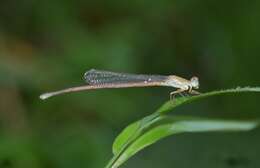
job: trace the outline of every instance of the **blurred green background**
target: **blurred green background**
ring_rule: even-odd
[[[0,5],[0,168],[84,168],[88,167],[95,168],[103,167],[112,156],[111,147],[113,141],[117,134],[127,125],[155,111],[161,104],[169,99],[170,88],[136,88],[92,91],[70,94],[53,98],[46,101],[39,100],[38,96],[44,92],[84,84],[83,77],[84,72],[92,68],[131,73],[167,74],[174,74],[188,78],[196,74],[200,79],[200,92],[242,86],[259,86],[260,36],[260,1],[254,0],[250,1],[238,0],[200,1],[184,0],[140,1],[136,0],[128,1],[105,0],[101,1],[35,0],[1,0]],[[184,168],[188,167],[199,168],[238,168],[246,167],[255,168],[260,167],[260,128],[250,132],[236,133],[219,133],[185,134],[167,138],[139,153],[123,166],[127,168],[134,167],[142,168],[173,167]],[[212,98],[180,108],[174,113],[183,115],[206,116],[221,118],[244,119],[255,119],[260,117],[259,110],[259,94],[244,94],[240,96],[228,96]]]

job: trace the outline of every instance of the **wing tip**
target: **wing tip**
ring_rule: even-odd
[[[87,80],[87,75],[88,77],[89,73],[91,73],[97,70],[93,68],[89,70],[84,73],[83,79],[86,80]]]

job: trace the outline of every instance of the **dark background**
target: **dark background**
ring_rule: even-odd
[[[169,99],[170,88],[136,88],[92,91],[71,94],[57,97],[44,101],[39,100],[38,96],[44,92],[84,84],[83,77],[84,72],[92,68],[131,73],[167,74],[174,74],[187,78],[197,75],[200,79],[200,92],[242,86],[259,86],[260,36],[260,1],[255,0],[249,1],[242,0],[220,1],[165,0],[159,1],[144,0],[118,1],[114,0],[88,1],[49,0],[42,1],[31,0],[0,0],[0,168],[69,168],[74,167],[81,168],[85,167],[96,168],[103,167],[112,156],[111,147],[113,140],[120,131],[129,124],[155,111],[161,104]],[[186,134],[169,137],[142,151],[126,163],[123,167],[155,168],[160,167],[197,168],[239,168],[246,167],[255,168],[260,167],[260,129],[249,132],[237,133],[218,133]],[[176,114],[238,119],[254,119],[259,118],[259,94],[243,94],[212,98],[191,104],[177,109]]]

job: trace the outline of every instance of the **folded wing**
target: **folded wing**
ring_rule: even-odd
[[[111,85],[130,84],[149,84],[147,85],[154,83],[152,84],[160,83],[166,80],[167,78],[167,76],[157,75],[145,75],[141,74],[135,75],[137,74],[119,73],[114,72],[99,70],[92,69],[88,71],[87,71],[84,76],[85,81],[90,85],[108,85],[113,84]]]

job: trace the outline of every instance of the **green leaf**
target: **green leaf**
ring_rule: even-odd
[[[239,87],[235,89],[229,89],[225,90],[215,91],[204,93],[196,96],[188,97],[180,97],[173,100],[171,100],[165,103],[153,114],[148,116],[143,119],[132,124],[123,130],[115,140],[113,144],[113,153],[116,154],[120,151],[127,142],[131,136],[133,138],[134,133],[136,135],[141,132],[141,130],[148,126],[150,126],[146,124],[149,123],[151,119],[152,120],[158,116],[169,112],[175,108],[181,105],[205,98],[212,96],[234,93],[249,92],[260,92],[260,88],[258,87],[251,88],[249,87],[239,88]],[[138,130],[132,129],[134,128],[139,128]],[[130,127],[131,125],[131,128],[127,128]]]
[[[139,122],[135,122],[130,125],[125,129],[122,132],[115,140],[113,146],[113,154],[117,154],[119,151],[117,147],[122,147],[131,137],[132,136],[138,131],[140,126],[140,122],[138,121]]]
[[[152,121],[157,118],[158,115],[157,114],[153,114],[146,117],[139,121],[133,123],[126,127],[118,136],[115,140],[113,144],[113,149],[112,147],[113,153],[114,155],[118,154],[123,147],[123,146],[127,144],[128,141],[130,141],[130,139],[133,139],[138,136],[141,132],[141,130],[145,130],[143,129],[153,123],[150,121]]]
[[[130,145],[128,147],[120,156],[114,164],[114,167],[118,167],[136,153],[147,146],[148,146],[167,136],[179,133],[192,132],[196,132],[219,131],[247,131],[252,129],[257,126],[257,121],[237,121],[219,120],[213,119],[215,120],[206,119],[184,118],[164,116],[157,118],[156,122],[154,122],[149,130],[147,130]]]
[[[199,95],[187,97],[182,97],[174,99],[174,101],[170,100],[163,104],[156,112],[157,113],[162,114],[170,112],[170,111],[179,106],[184,104],[193,102],[194,101],[209,97],[213,96],[217,96],[227,94],[232,94],[246,92],[260,92],[260,87],[246,87],[240,88],[242,87],[238,87],[234,89],[229,89],[216,91],[206,92],[208,93],[203,93]]]
[[[106,167],[116,167],[121,164],[134,154],[145,147],[168,135],[165,131],[167,132],[165,128],[167,124],[161,124],[162,127],[156,127],[157,133],[163,135],[158,139],[154,138],[154,142],[151,141],[145,145],[136,145],[140,148],[133,150],[132,144],[138,144],[137,141],[140,141],[140,137],[144,136],[147,132],[153,128],[155,123],[160,125],[161,117],[165,114],[172,111],[175,108],[181,105],[205,98],[213,96],[221,95],[226,94],[232,94],[246,92],[260,92],[260,87],[246,87],[242,88],[238,87],[239,88],[216,91],[209,92],[194,96],[184,97],[180,97],[169,101],[165,103],[154,113],[132,124],[124,129],[115,140],[113,146],[113,151],[114,157],[110,161]],[[132,150],[134,151],[128,153],[128,157],[124,157],[126,151],[130,151]],[[208,127],[209,131],[212,131],[212,122]],[[196,127],[192,123],[193,131],[191,132],[195,132]],[[205,122],[203,128],[205,131],[207,128]],[[199,131],[203,131],[202,128],[199,128]],[[239,129],[238,125],[235,125],[237,129]],[[224,123],[221,124],[226,128]],[[172,131],[169,135],[173,134]],[[187,129],[184,131],[187,132]],[[188,129],[192,130],[191,128]],[[150,134],[153,135],[155,134]]]

